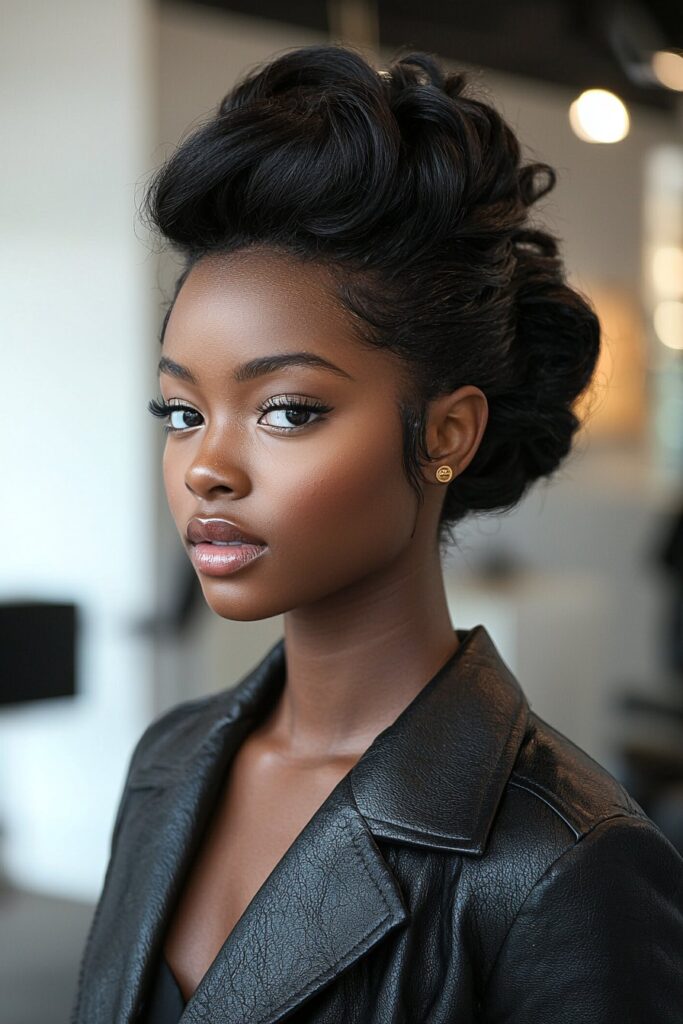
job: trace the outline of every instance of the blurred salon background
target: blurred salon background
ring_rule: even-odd
[[[114,815],[132,748],[147,724],[173,704],[234,685],[282,633],[281,617],[252,623],[222,621],[208,610],[165,503],[161,475],[162,430],[145,409],[156,390],[159,327],[178,265],[149,239],[136,214],[145,182],[186,131],[210,112],[240,74],[284,49],[326,40],[353,44],[379,62],[404,45],[433,52],[454,68],[463,68],[519,134],[527,159],[546,160],[558,170],[558,187],[538,205],[538,219],[561,237],[571,282],[591,298],[603,322],[604,346],[588,419],[572,454],[551,482],[536,484],[515,512],[466,521],[444,563],[452,620],[458,628],[484,623],[538,712],[620,778],[683,853],[683,10],[677,0],[508,0],[341,0],[326,2],[118,0],[2,0],[0,47],[1,167],[0,302],[3,375],[0,634],[0,1024],[42,1024],[68,1020],[81,950],[104,875]]]

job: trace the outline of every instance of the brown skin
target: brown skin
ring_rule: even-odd
[[[420,506],[404,474],[397,402],[406,387],[405,369],[394,354],[359,343],[351,317],[339,304],[325,270],[271,250],[260,249],[204,258],[193,268],[178,295],[166,329],[163,354],[190,369],[199,382],[196,386],[162,373],[159,384],[165,401],[184,403],[201,415],[173,419],[185,429],[167,438],[162,466],[168,503],[182,540],[192,515],[226,517],[267,543],[269,550],[237,572],[221,578],[198,573],[207,604],[222,618],[249,622],[283,614],[287,671],[285,687],[272,713],[251,733],[234,759],[226,790],[168,936],[165,952],[187,999],[256,891],[323,800],[382,730],[389,726],[458,647],[445,596],[437,538],[438,519],[447,487],[434,476],[437,465],[448,464],[456,477],[471,461],[480,443],[488,417],[486,397],[471,384],[433,400],[428,409],[427,448],[435,461],[424,467],[424,503]],[[232,367],[255,356],[303,350],[320,354],[348,373],[349,378],[316,367],[289,367],[241,384],[231,380]],[[281,395],[316,398],[332,411],[294,415],[283,410],[257,411],[264,399]]]

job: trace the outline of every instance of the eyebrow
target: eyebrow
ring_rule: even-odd
[[[272,373],[284,367],[291,366],[311,366],[323,368],[352,380],[354,379],[349,373],[323,357],[310,352],[289,352],[269,355],[252,359],[237,366],[233,372],[233,380],[239,383]],[[159,361],[158,368],[158,374],[165,373],[194,385],[198,385],[197,379],[189,369],[166,356],[162,356]]]

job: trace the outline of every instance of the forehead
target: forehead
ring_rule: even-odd
[[[228,255],[205,256],[192,268],[175,301],[164,336],[164,347],[189,344],[199,335],[205,345],[211,338],[235,345],[300,341],[318,341],[322,344],[333,339],[338,344],[359,344],[349,316],[335,297],[331,275],[322,266],[301,262],[294,257],[267,250],[242,250]]]
[[[164,333],[163,352],[168,357],[190,368],[196,377],[203,382],[228,380],[237,365],[262,356],[300,351],[318,354],[344,370],[358,385],[376,392],[378,385],[389,394],[402,395],[412,390],[410,370],[397,354],[362,341],[355,328],[353,314],[343,308],[335,293],[333,274],[322,265],[302,261],[293,256],[273,249],[253,249],[202,258],[191,270],[177,296]]]

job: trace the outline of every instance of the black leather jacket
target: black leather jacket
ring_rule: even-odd
[[[461,646],[342,779],[283,856],[240,918],[184,1010],[182,1024],[422,1024],[678,1024],[683,1020],[683,859],[612,775],[535,714],[483,625],[457,632]],[[144,1013],[147,988],[173,904],[236,748],[277,697],[285,677],[284,642],[281,638],[235,688],[178,705],[147,727],[133,753],[112,836],[110,860],[82,959],[73,1024],[128,1024]]]

